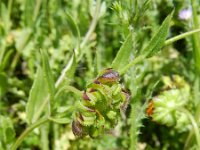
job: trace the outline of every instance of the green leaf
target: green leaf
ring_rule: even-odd
[[[63,124],[67,124],[71,122],[71,119],[67,118],[57,118],[51,117],[48,119],[56,123]]]
[[[146,57],[150,57],[154,55],[161,50],[161,49],[164,44],[166,38],[168,34],[168,30],[170,26],[170,22],[173,14],[173,11],[163,22],[159,29],[158,28],[157,34],[156,32],[150,41],[147,45],[142,51],[142,55],[145,55]]]
[[[10,60],[14,51],[12,50],[7,51],[5,54],[3,54],[3,59],[1,64],[1,60],[0,60],[0,70],[4,70],[10,64]],[[4,49],[3,49],[4,50]],[[0,54],[1,55],[1,54]],[[0,57],[1,57],[1,56]]]
[[[33,84],[31,89],[30,92],[28,101],[26,109],[27,122],[30,124],[36,121],[38,116],[37,117],[37,112],[39,111],[41,107],[44,107],[44,102],[47,97],[48,93],[48,91],[45,80],[43,77],[43,72],[41,68],[42,67],[38,67],[36,77]]]
[[[5,4],[4,3],[0,3],[0,14],[1,22],[3,22],[4,26],[3,26],[5,30],[6,33],[8,33],[10,29],[11,25],[10,16],[9,18],[9,13],[8,9],[7,9]]]
[[[117,55],[113,61],[111,67],[120,72],[123,67],[128,64],[131,52],[133,46],[132,45],[133,43],[131,34],[129,34],[126,39],[125,41],[118,52]]]
[[[76,38],[77,36],[79,41],[80,39],[80,34],[79,29],[76,22],[74,20],[71,15],[67,13],[66,16],[67,22],[71,30],[71,31]]]
[[[33,32],[31,28],[23,28],[23,29],[20,33],[15,36],[16,45],[16,49],[20,52],[22,52],[24,48],[25,48],[28,43]]]
[[[23,17],[24,19],[23,20],[25,25],[31,27],[33,24],[33,15],[35,3],[35,1],[31,0],[26,0],[25,3],[25,5],[23,13]]]
[[[8,87],[8,83],[6,74],[4,72],[0,72],[0,99],[2,95],[3,96],[5,93]]]
[[[76,68],[77,65],[76,60],[75,54],[73,54],[68,64],[68,68],[65,75],[66,75],[67,78],[73,78]]]
[[[3,116],[0,115],[0,132],[1,130],[0,135],[0,141],[4,140],[3,141],[3,142],[8,144],[9,143],[13,141],[15,137],[15,132],[13,127],[12,120],[10,118]]]
[[[49,59],[46,51],[45,50],[41,50],[41,54],[43,67],[42,66],[43,70],[43,75],[45,80],[46,80],[48,88],[48,90],[50,94],[51,101],[52,101],[55,93],[55,85],[53,76],[49,63]]]
[[[76,69],[77,63],[76,62],[75,55],[74,52],[68,63],[63,70],[61,74],[61,75],[56,83],[56,87],[60,85],[62,81],[64,84],[63,80],[64,81],[63,79],[65,79],[65,77],[68,79],[72,79],[74,75]]]

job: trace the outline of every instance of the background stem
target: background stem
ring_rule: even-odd
[[[193,131],[195,134],[198,147],[199,150],[200,148],[200,134],[199,130],[198,125],[194,118],[190,112],[184,108],[181,108],[181,111],[185,113],[187,115],[191,122],[193,129]],[[187,147],[187,146],[188,145],[184,146]]]
[[[199,43],[200,39],[199,34],[194,34],[193,37],[193,53],[195,62],[196,72],[199,73],[200,73],[200,41]],[[195,29],[199,28],[199,23],[197,11],[197,0],[191,0],[192,9],[193,17],[193,29]]]
[[[24,131],[17,139],[13,145],[11,146],[11,150],[16,150],[24,139],[32,130],[45,123],[49,121],[49,119],[48,118],[45,118],[41,119],[35,122],[35,123],[31,125],[25,130]]]

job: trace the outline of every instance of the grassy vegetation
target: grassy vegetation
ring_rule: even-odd
[[[64,150],[68,149],[75,150],[87,149],[108,150],[124,149],[137,150],[165,150],[169,149],[178,150],[193,150],[200,149],[200,133],[199,129],[200,105],[200,27],[199,22],[200,2],[196,0],[120,0],[116,1],[106,0],[75,0],[71,1],[63,0],[0,0],[0,150],[34,150],[38,149],[45,150]]]

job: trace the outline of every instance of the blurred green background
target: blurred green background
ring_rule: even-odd
[[[8,122],[15,130],[15,136],[18,137],[23,130],[27,127],[26,118],[26,105],[36,72],[37,67],[41,62],[39,50],[41,49],[48,52],[50,66],[52,70],[55,81],[60,75],[62,70],[69,61],[73,54],[75,54],[77,64],[74,75],[66,79],[65,83],[69,83],[80,90],[84,90],[87,83],[91,81],[95,78],[99,71],[110,66],[125,38],[131,30],[134,36],[133,51],[131,57],[137,56],[158,29],[164,18],[174,11],[168,38],[175,36],[192,29],[192,18],[180,18],[180,12],[184,9],[191,9],[190,1],[186,0],[153,0],[149,1],[141,0],[121,0],[117,1],[111,0],[101,0],[97,17],[95,18],[97,1],[91,0],[0,0],[0,115],[9,117]],[[131,100],[131,104],[137,103],[134,108],[128,107],[126,121],[120,120],[116,128],[112,133],[104,135],[96,139],[87,138],[75,138],[71,130],[71,124],[61,125],[50,123],[41,127],[40,129],[36,129],[27,136],[19,148],[24,150],[51,149],[57,150],[76,149],[121,150],[129,148],[130,144],[131,121],[135,120],[138,126],[134,131],[137,136],[137,149],[182,149],[189,131],[181,131],[158,124],[145,117],[145,111],[142,107],[146,99],[150,98],[150,94],[155,95],[159,93],[161,85],[156,83],[164,76],[169,76],[177,74],[184,78],[190,85],[193,92],[191,95],[192,102],[187,106],[192,110],[198,102],[198,93],[198,84],[195,88],[195,69],[193,55],[193,46],[191,36],[168,46],[165,46],[159,54],[144,61],[128,71],[123,77],[124,85],[129,88],[134,96]],[[66,91],[66,93],[59,97],[55,107],[59,109],[74,105],[75,101],[80,98]],[[93,28],[94,27],[85,44],[84,41],[89,30]],[[135,118],[130,117],[132,109],[135,109]],[[72,113],[68,113],[65,117],[72,118]],[[2,142],[0,148],[4,149],[6,144]],[[10,143],[15,139],[12,133]],[[146,3],[146,8],[141,7]],[[96,22],[92,24],[94,18]]]

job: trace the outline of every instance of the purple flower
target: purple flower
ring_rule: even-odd
[[[178,14],[180,20],[189,20],[191,17],[192,16],[192,12],[191,8],[186,8],[188,9],[183,9],[179,12],[179,16]]]

